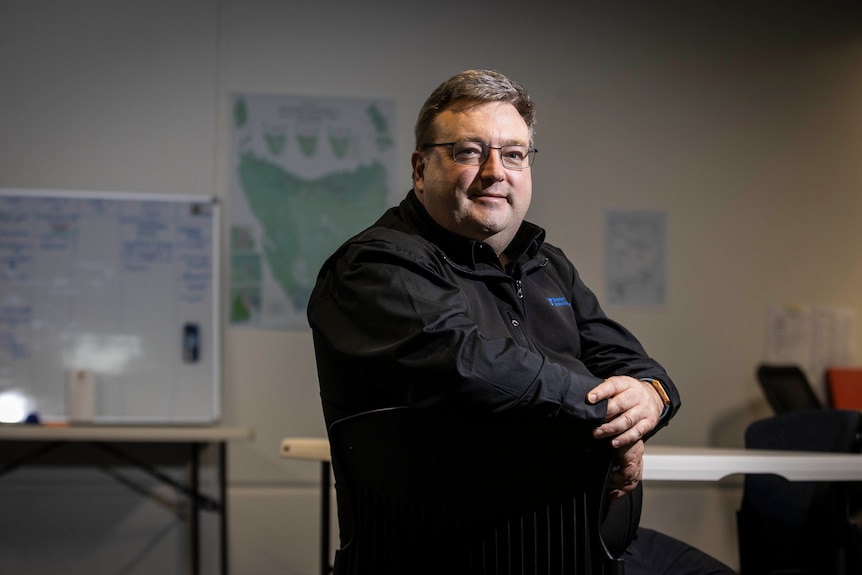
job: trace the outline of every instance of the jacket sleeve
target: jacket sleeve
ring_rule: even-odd
[[[659,424],[650,435],[668,423],[678,410],[681,402],[677,388],[666,371],[657,361],[650,357],[636,337],[625,327],[607,317],[594,294],[581,280],[576,270],[572,267],[574,308],[579,329],[583,361],[590,372],[603,379],[616,375],[625,375],[640,379],[655,379],[659,381],[669,397],[670,402]]]
[[[577,419],[594,426],[602,422],[606,414],[606,402],[591,406],[585,402],[586,392],[601,381],[585,370],[580,375],[505,337],[489,335],[472,319],[467,301],[457,284],[440,271],[440,260],[429,251],[409,251],[380,240],[359,241],[350,244],[325,264],[309,304],[308,316],[316,341],[322,342],[325,358],[317,351],[321,377],[321,392],[325,403],[341,403],[341,412],[373,395],[380,398],[377,404],[462,407],[483,412],[510,412],[526,416],[559,416]],[[365,384],[365,391],[352,393],[339,378]],[[384,406],[365,403],[367,408]]]

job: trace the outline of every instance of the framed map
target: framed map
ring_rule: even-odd
[[[231,324],[288,329],[307,327],[305,309],[322,263],[344,241],[374,222],[384,211],[394,185],[394,141],[391,129],[394,113],[393,101],[353,98],[335,98],[266,94],[235,94],[232,99],[233,128],[231,156],[230,263],[229,316]]]

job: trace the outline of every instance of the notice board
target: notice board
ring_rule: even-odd
[[[73,375],[86,374],[92,383],[92,423],[129,424],[182,424],[215,422],[220,417],[219,323],[219,206],[213,197],[187,195],[0,189],[0,393],[17,393],[28,401],[29,409],[45,421],[68,419],[67,387]]]

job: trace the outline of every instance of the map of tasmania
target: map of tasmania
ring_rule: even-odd
[[[258,95],[246,95],[234,97],[234,166],[230,228],[231,263],[230,316],[232,324],[290,328],[306,326],[305,310],[318,270],[326,258],[346,239],[372,223],[384,211],[392,186],[393,141],[389,131],[392,104],[367,100]]]

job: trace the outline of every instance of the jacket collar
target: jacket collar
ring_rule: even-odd
[[[481,264],[491,264],[499,266],[499,261],[490,246],[484,242],[463,237],[445,229],[432,219],[416,196],[412,189],[401,203],[399,209],[405,222],[415,228],[422,237],[439,247],[450,259],[459,264],[475,268]],[[535,257],[544,241],[545,235],[544,229],[532,223],[524,221],[506,251],[513,263],[523,259],[530,259]]]

